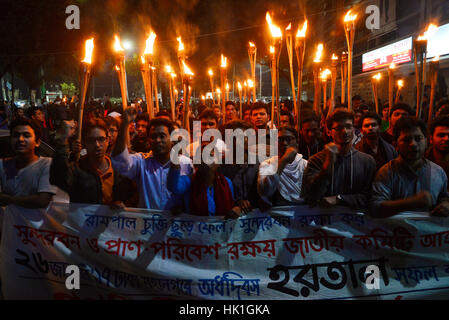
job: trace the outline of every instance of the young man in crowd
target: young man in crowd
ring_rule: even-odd
[[[304,159],[308,160],[312,156],[322,150],[325,144],[323,140],[320,135],[319,119],[313,111],[311,111],[303,114],[301,118],[301,128],[300,133],[298,153],[303,155]]]
[[[82,134],[83,144],[87,152],[86,156],[81,157],[78,162],[69,162],[68,140],[75,132],[75,128],[74,121],[65,121],[57,131],[55,138],[55,154],[50,169],[50,182],[57,186],[69,194],[70,202],[79,203],[106,204],[121,207],[125,205],[122,203],[132,197],[124,177],[113,169],[110,158],[106,155],[109,143],[109,137],[107,124],[102,119],[92,119],[83,125],[83,130]],[[78,150],[81,149],[81,141],[74,141],[79,145]]]
[[[201,137],[207,129],[218,129],[218,120],[217,116],[215,112],[209,109],[206,109],[200,114],[199,119],[201,122]],[[201,145],[197,139],[191,143],[188,147],[188,152],[191,158],[194,157],[198,149]],[[226,148],[225,142],[222,139],[218,139],[216,146],[219,152],[224,152]]]
[[[225,115],[225,123],[229,121],[235,120],[238,119],[238,115],[235,104],[233,101],[227,101],[225,105],[226,114]]]
[[[127,108],[124,113],[120,130],[112,160],[113,166],[118,172],[136,182],[139,193],[139,201],[138,206],[142,208],[164,210],[170,210],[177,206],[183,206],[183,196],[176,195],[169,191],[167,187],[167,179],[170,168],[170,153],[174,142],[171,141],[171,133],[174,129],[174,124],[170,121],[165,119],[159,118],[152,119],[148,125],[151,154],[129,154],[127,146],[128,136],[128,127],[135,117],[135,110],[132,108]],[[180,165],[181,175],[188,175],[192,174],[192,161],[186,157],[180,156],[181,161]]]
[[[279,129],[278,136],[278,156],[273,157],[262,162],[259,169],[258,182],[258,191],[263,200],[268,204],[273,206],[290,205],[303,203],[301,196],[301,188],[304,171],[307,165],[307,161],[303,159],[302,155],[297,152],[297,133],[295,129],[287,126]]]
[[[218,120],[218,123],[217,121],[218,126],[221,126],[223,123],[222,110],[220,105],[214,105],[212,109],[216,115],[216,116]]]
[[[436,164],[424,158],[427,141],[427,128],[424,122],[413,117],[404,117],[396,122],[394,131],[399,157],[382,167],[377,174],[372,186],[372,192],[370,204],[370,211],[373,216],[379,218],[387,218],[406,211],[431,211],[431,214],[442,216],[449,216],[449,196],[447,190],[447,177],[443,169]]]
[[[362,139],[355,147],[358,151],[371,155],[375,159],[376,163],[376,171],[380,169],[384,165],[397,157],[397,153],[394,147],[390,144],[385,141],[380,135],[380,128],[382,120],[378,114],[373,112],[368,112],[363,115],[361,119],[361,131],[363,135]]]
[[[449,116],[442,116],[437,118],[431,123],[430,130],[430,142],[431,146],[426,153],[426,158],[431,161],[437,164],[444,169],[447,176],[449,176]]]
[[[324,150],[316,154],[308,160],[308,165],[303,175],[302,192],[302,196],[307,203],[313,206],[319,203],[325,206],[330,206],[341,205],[348,206],[354,209],[360,209],[368,206],[368,197],[370,189],[376,170],[376,164],[374,159],[370,155],[360,152],[354,148],[352,142],[354,134],[354,129],[353,122],[354,118],[353,113],[344,109],[336,109],[328,118],[326,124],[334,141],[325,146]]]
[[[39,146],[40,142],[41,133],[39,125],[35,122],[31,120],[23,118],[18,118],[12,121],[10,128],[11,144],[15,154],[14,158],[0,160],[0,206],[6,206],[11,204],[27,208],[46,208],[56,193],[57,188],[50,184],[49,177],[51,158],[39,157],[34,150]]]
[[[46,125],[45,115],[41,108],[35,107],[31,107],[27,110],[29,110],[29,118],[37,122],[41,127],[42,132],[41,141],[42,141],[48,144],[50,143],[50,134],[48,129]]]
[[[280,116],[280,128],[288,126],[294,127],[295,126],[294,121],[294,119],[290,112],[283,110],[282,109]]]
[[[135,152],[149,153],[150,147],[148,136],[148,129],[149,119],[147,113],[142,113],[137,115],[135,122],[136,126],[136,134],[131,141],[131,149]]]
[[[386,131],[381,134],[381,136],[384,140],[392,145],[394,145],[395,140],[394,135],[394,128],[397,121],[403,117],[408,117],[412,115],[412,110],[410,106],[404,103],[402,103],[395,105],[390,111],[390,116],[389,127]]]
[[[268,108],[266,104],[259,102],[257,102],[252,105],[251,110],[251,121],[256,130],[256,132],[260,129],[264,129],[269,130],[268,123],[270,119],[269,113],[268,112]]]

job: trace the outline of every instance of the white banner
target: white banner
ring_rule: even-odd
[[[73,204],[53,204],[46,212],[10,206],[5,208],[0,251],[0,274],[4,299],[194,299],[263,300],[354,299],[449,299],[449,219],[430,217],[423,214],[406,214],[386,220],[374,220],[360,213],[355,213],[343,208],[329,210],[311,209],[306,206],[276,208],[264,213],[256,211],[237,220],[182,215],[173,217],[169,213],[137,209],[115,212],[105,206]],[[66,283],[76,286],[77,281],[76,272],[64,273],[69,265],[76,265],[79,270],[79,289],[68,290]]]

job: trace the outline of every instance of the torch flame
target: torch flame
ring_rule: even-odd
[[[250,79],[248,79],[247,82],[249,88],[253,88],[254,84],[252,80]]]
[[[115,66],[115,70],[118,71],[121,69],[116,65]]]
[[[229,90],[230,87],[228,83],[226,83],[226,90]]]
[[[266,14],[266,20],[269,26],[271,34],[273,38],[282,38],[282,33],[280,28],[272,23],[272,20],[268,11]]]
[[[176,78],[176,74],[175,73],[171,73],[171,76],[172,78]]]
[[[323,80],[327,80],[328,76],[332,73],[331,72],[329,69],[325,69],[321,74],[321,79]]]
[[[213,72],[211,68],[208,70],[208,72],[209,76],[213,76]]]
[[[391,69],[395,69],[396,68],[396,64],[395,63],[391,63],[389,67]]]
[[[247,81],[244,81],[244,86],[247,87]]]
[[[379,73],[375,75],[374,74],[373,79],[374,79],[378,81],[380,81],[381,77],[381,73]]]
[[[170,65],[166,65],[165,68],[167,73],[172,73],[173,71],[171,66]]]
[[[220,88],[216,88],[216,91],[219,95],[221,92]]]
[[[182,61],[184,69],[184,74],[193,76],[194,74],[191,70],[185,63],[185,61]]]
[[[431,61],[438,62],[440,60],[440,56],[438,55],[439,56],[435,56],[435,58]]]
[[[221,66],[222,68],[226,68],[227,66],[227,57],[225,57],[222,53],[221,55]]]
[[[121,45],[119,37],[116,35],[115,34],[114,50],[117,51],[124,51],[124,49]]]
[[[203,94],[201,97],[202,100],[205,100],[205,96]]]
[[[152,31],[150,31],[150,34],[146,41],[146,45],[145,49],[144,54],[153,54],[153,49],[156,36],[156,34]]]
[[[291,30],[291,22],[286,28],[285,30]]]
[[[306,33],[308,25],[308,21],[306,19],[303,25],[302,29],[297,28],[299,29],[298,30],[296,36],[296,37],[301,38],[305,38]]]
[[[92,63],[92,54],[94,47],[94,41],[93,43],[94,38],[93,38],[86,40],[85,47],[85,55],[84,60],[81,61],[90,64]]]
[[[317,49],[315,57],[314,62],[321,62],[322,57],[322,53],[324,48],[323,44],[320,43],[317,47]]]
[[[274,46],[270,46],[270,53],[273,54],[275,53],[275,49]]]
[[[332,60],[338,60],[339,59],[338,56],[337,57],[334,53],[332,56]]]
[[[184,45],[182,41],[181,37],[177,37],[177,41],[179,42],[178,50],[179,52],[184,51]]]
[[[145,64],[146,63],[144,55],[141,55],[141,60],[142,64]]]
[[[251,47],[255,47],[255,44],[251,42],[249,42],[249,46]]]
[[[432,24],[430,24],[427,29],[424,33],[424,34],[419,36],[418,39],[420,41],[425,40],[423,41],[428,40],[428,38],[434,34],[438,28],[436,25]]]
[[[344,19],[345,24],[347,22],[352,22],[356,20],[357,16],[357,14],[353,15],[351,13],[352,10],[349,10],[346,15]]]
[[[402,80],[398,80],[397,84],[399,88],[402,88],[404,85],[404,81]]]
[[[240,82],[238,82],[237,85],[239,90],[243,89],[242,88],[242,86]]]

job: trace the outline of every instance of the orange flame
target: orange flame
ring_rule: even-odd
[[[242,86],[240,82],[238,82],[237,85],[239,90],[242,90]]]
[[[274,46],[270,46],[270,53],[273,54],[275,53],[275,47]]]
[[[227,66],[227,59],[222,53],[221,56],[221,66],[222,68],[226,68]]]
[[[247,87],[247,81],[244,81],[244,86]]]
[[[339,59],[338,56],[337,57],[334,53],[332,56],[332,60],[338,60]]]
[[[351,13],[352,10],[349,10],[346,15],[344,19],[345,24],[347,22],[352,22],[356,20],[357,16],[357,14],[353,15]]]
[[[184,51],[184,45],[182,41],[181,37],[177,37],[177,40],[179,44],[178,49],[179,52]]]
[[[146,63],[144,55],[141,55],[141,60],[142,64],[145,64]]]
[[[184,69],[184,74],[193,76],[194,74],[191,70],[185,63],[185,61],[182,61]]]
[[[270,15],[268,11],[266,14],[266,20],[269,26],[271,34],[273,38],[282,38],[282,33],[280,28],[272,23],[272,20]]]
[[[216,91],[219,95],[221,92],[220,88],[217,87],[216,90]]]
[[[226,90],[229,90],[230,86],[229,87],[229,83],[226,83]]]
[[[296,37],[301,38],[305,38],[308,25],[308,21],[306,19],[303,25],[302,29],[297,28],[299,29],[298,30],[296,36]]]
[[[154,44],[156,38],[156,34],[152,31],[150,31],[150,34],[146,41],[146,45],[145,49],[144,54],[153,54]]]
[[[285,30],[291,30],[291,22],[286,28]]]
[[[249,46],[251,47],[255,47],[255,44],[251,42],[249,42]]]
[[[85,56],[82,62],[90,64],[92,63],[92,55],[94,47],[94,41],[93,43],[94,38],[92,38],[85,41]]]
[[[321,62],[323,50],[324,48],[323,44],[320,43],[317,47],[317,49],[315,57],[314,62]]]
[[[436,25],[432,24],[430,24],[427,29],[424,33],[424,34],[419,36],[418,39],[420,41],[424,40],[428,40],[428,38],[434,34],[438,28]]]
[[[166,65],[165,68],[166,72],[168,73],[172,73],[173,71],[171,66],[170,65]]]
[[[382,80],[381,79],[381,73],[378,73],[372,77],[374,79],[378,81]]]
[[[124,51],[124,49],[121,44],[119,37],[116,35],[115,34],[114,50],[114,51],[118,52],[119,51]]]
[[[174,78],[176,78],[177,75],[175,73],[171,73],[171,77]]]
[[[399,88],[402,88],[404,85],[404,81],[402,80],[398,80],[397,84]]]
[[[434,59],[431,60],[434,62],[438,62],[440,60],[440,56],[438,55],[437,57],[436,55]]]
[[[213,72],[211,68],[208,70],[208,72],[209,76],[213,76]]]
[[[327,80],[328,76],[332,73],[331,72],[329,69],[325,69],[321,74],[321,79],[323,80]]]
[[[203,94],[201,97],[202,100],[205,100],[205,96]]]
[[[247,82],[247,84],[249,88],[253,88],[254,84],[252,80],[250,79],[248,79]]]
[[[116,65],[115,66],[115,70],[118,71],[121,69]]]
[[[395,63],[391,63],[389,67],[389,69],[393,69],[392,70],[396,68],[396,64]]]

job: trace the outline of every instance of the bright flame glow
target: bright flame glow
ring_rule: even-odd
[[[338,56],[337,57],[334,53],[332,56],[332,60],[338,60],[339,59]]]
[[[396,68],[396,64],[395,63],[391,63],[389,67],[389,69],[393,69],[392,70]]]
[[[221,55],[221,66],[222,68],[226,68],[227,66],[227,57],[225,57],[222,53]]]
[[[254,84],[252,80],[250,79],[248,79],[247,82],[247,84],[249,88],[253,88]]]
[[[329,69],[325,69],[321,74],[321,79],[323,80],[327,80],[328,76],[332,73],[331,72]]]
[[[170,65],[166,65],[165,68],[166,72],[168,73],[172,73],[173,71],[171,66]]]
[[[249,46],[251,47],[255,47],[255,44],[251,42],[249,42]]]
[[[177,40],[179,44],[178,49],[179,52],[184,51],[184,45],[182,41],[181,37],[177,37]]]
[[[237,85],[239,90],[242,90],[242,86],[240,82],[238,82]]]
[[[244,81],[244,86],[247,87],[247,81]]]
[[[404,81],[402,80],[398,80],[397,84],[399,88],[402,88],[404,85]]]
[[[175,73],[171,73],[171,77],[174,78],[176,78],[177,75]]]
[[[268,11],[266,14],[266,20],[269,26],[271,34],[273,38],[282,38],[282,33],[280,28],[272,23],[272,20]]]
[[[226,83],[226,90],[229,90],[230,87],[228,83]]]
[[[440,56],[438,55],[439,56],[435,56],[435,58],[431,61],[435,62],[438,62],[440,60]]]
[[[424,34],[419,36],[418,39],[419,40],[426,40],[436,32],[438,28],[436,25],[432,24],[430,24],[427,29],[424,33]]]
[[[156,38],[156,34],[152,31],[151,31],[149,36],[146,41],[146,45],[145,49],[144,54],[153,54],[154,47],[154,43]]]
[[[213,76],[213,72],[212,69],[209,69],[208,72],[209,76]]]
[[[351,13],[352,10],[349,10],[346,15],[344,19],[344,22],[352,22],[356,20],[357,16],[357,14],[353,15]]]
[[[116,35],[115,34],[114,50],[114,51],[118,52],[116,51],[124,51],[124,49],[121,45],[119,37]]]
[[[193,76],[194,74],[191,70],[185,63],[185,61],[182,61],[184,69],[184,74]]]
[[[94,41],[93,43],[94,38],[93,38],[86,40],[85,47],[85,56],[83,60],[81,61],[90,64],[92,63],[92,55],[94,47]]]
[[[286,28],[285,30],[291,30],[291,22]]]
[[[141,60],[142,64],[145,64],[146,63],[144,55],[141,55]]]
[[[115,66],[115,70],[118,71],[121,69],[116,65]]]
[[[220,88],[216,88],[216,91],[219,95],[221,92]]]
[[[296,36],[297,37],[301,38],[305,38],[308,25],[308,21],[306,19],[303,25],[302,29],[297,28],[299,29],[298,30]]]
[[[317,47],[317,49],[315,57],[314,62],[321,62],[323,50],[324,48],[323,44],[320,43]]]
[[[270,53],[273,54],[275,53],[275,49],[274,46],[270,46]]]
[[[205,100],[205,96],[203,94],[201,97],[202,100]]]
[[[381,77],[381,73],[377,73],[379,74],[374,75],[372,78],[378,81],[380,81]]]

